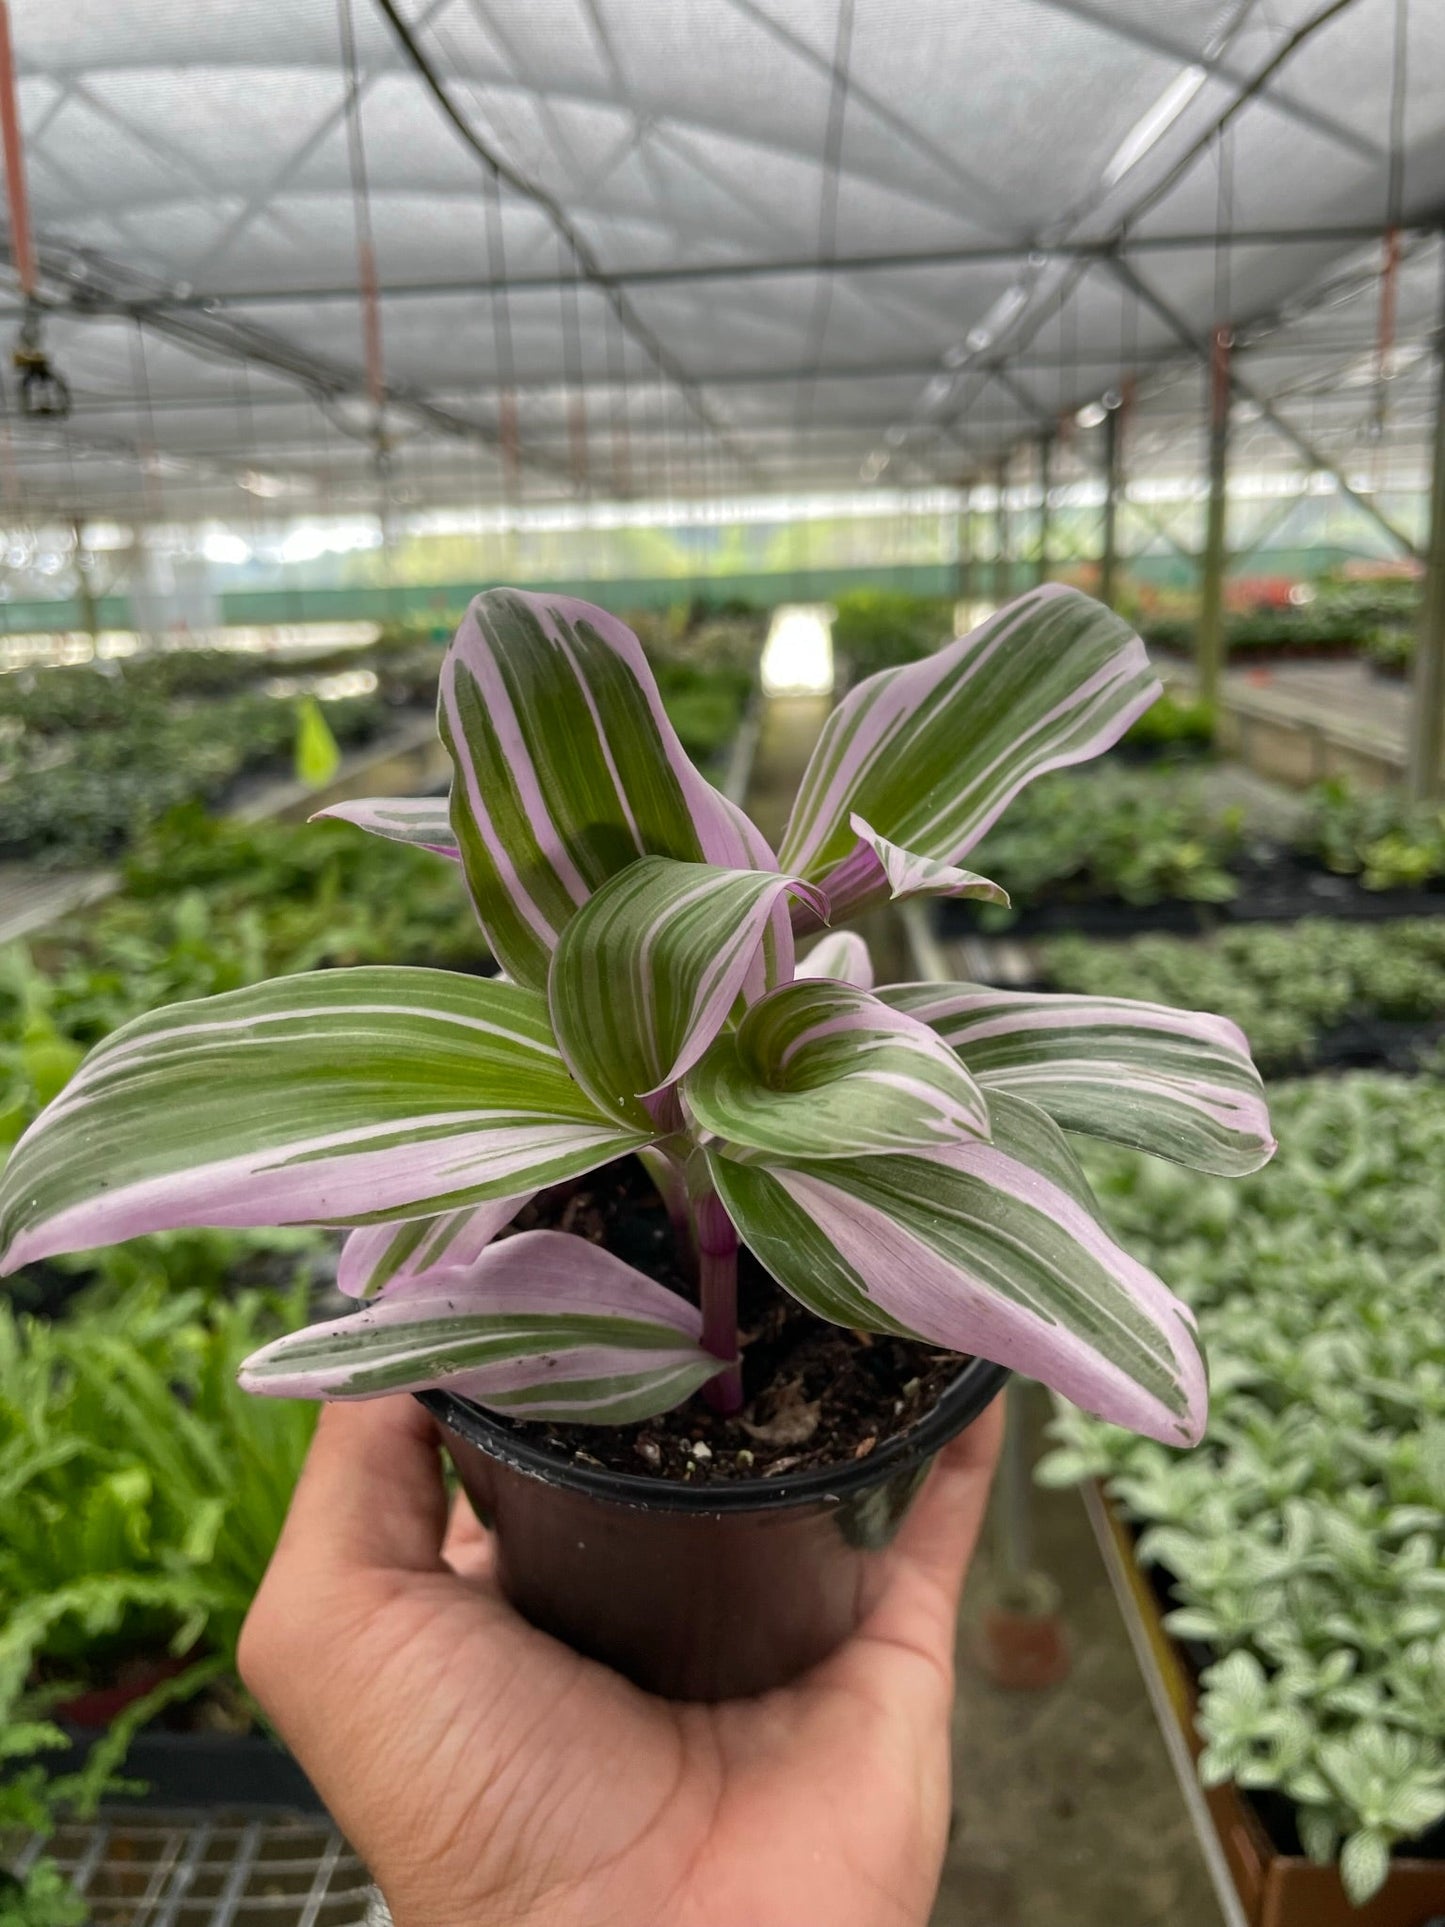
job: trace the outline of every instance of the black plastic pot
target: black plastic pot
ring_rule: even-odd
[[[880,1560],[939,1450],[985,1410],[1009,1375],[1000,1365],[970,1359],[925,1418],[858,1461],[784,1476],[698,1487],[577,1464],[520,1438],[480,1407],[441,1391],[417,1395],[442,1425],[449,1452],[475,1510],[495,1532],[499,1583],[528,1621],[656,1693],[677,1700],[713,1701],[752,1695],[787,1683],[828,1655],[857,1627],[873,1602]]]

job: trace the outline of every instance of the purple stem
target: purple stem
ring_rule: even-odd
[[[703,1323],[702,1342],[704,1348],[729,1364],[703,1387],[703,1395],[712,1408],[726,1417],[740,1410],[744,1402],[737,1338],[737,1269],[738,1237],[734,1226],[716,1193],[707,1192],[694,1202],[694,1222],[699,1258],[699,1289]]]

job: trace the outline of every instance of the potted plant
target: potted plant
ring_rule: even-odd
[[[285,1396],[368,1397],[414,1389],[432,1405],[477,1508],[496,1525],[502,1585],[531,1618],[657,1689],[688,1698],[754,1692],[816,1660],[852,1628],[867,1599],[869,1569],[937,1449],[986,1405],[1009,1367],[1032,1374],[1091,1411],[1173,1444],[1200,1436],[1207,1392],[1192,1316],[1102,1225],[1064,1132],[1096,1134],[1230,1175],[1255,1168],[1273,1149],[1260,1085],[1241,1033],[1222,1019],[1122,1001],[1015,996],[958,985],[874,989],[858,938],[835,932],[797,962],[795,939],[892,897],[1004,894],[958,862],[1029,779],[1104,751],[1158,693],[1140,642],[1114,614],[1073,591],[1044,587],[932,656],[860,683],[825,724],[777,856],[746,817],[701,778],[680,749],[635,636],[602,611],[572,600],[495,590],[473,602],[442,667],[439,728],[455,766],[450,800],[341,805],[334,813],[455,860],[503,979],[414,968],[343,968],[293,976],[144,1015],[105,1038],[17,1146],[0,1190],[6,1268],[69,1249],[178,1225],[349,1224],[340,1281],[362,1308],[264,1347],[243,1368],[250,1389]]]

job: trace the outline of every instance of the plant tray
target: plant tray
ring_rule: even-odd
[[[132,1743],[121,1769],[125,1777],[146,1782],[146,1792],[114,1803],[143,1808],[281,1809],[302,1813],[324,1813],[323,1803],[300,1766],[281,1748],[261,1733],[224,1734],[143,1730]],[[73,1753],[56,1756],[55,1772],[76,1768],[100,1735],[97,1730],[67,1725]]]
[[[964,900],[938,899],[935,904],[936,926],[941,936],[992,935],[1021,940],[1069,934],[1104,939],[1120,939],[1143,934],[1202,934],[1230,925],[1292,923],[1305,918],[1368,922],[1445,915],[1445,888],[1369,891],[1354,878],[1339,876],[1294,860],[1284,852],[1264,863],[1245,864],[1239,871],[1240,895],[1219,904],[1171,899],[1148,905],[1133,905],[1114,898],[1045,902],[1021,908],[1011,923],[996,933],[989,931],[976,905]]]
[[[1335,1870],[1278,1850],[1252,1804],[1231,1784],[1205,1789],[1199,1784],[1194,1765],[1202,1748],[1194,1726],[1197,1695],[1194,1673],[1181,1650],[1164,1629],[1159,1602],[1149,1581],[1136,1562],[1129,1530],[1098,1486],[1086,1489],[1085,1501],[1157,1713],[1181,1777],[1181,1784],[1231,1927],[1440,1927],[1445,1921],[1445,1861],[1395,1857],[1385,1888],[1362,1908],[1351,1906]]]

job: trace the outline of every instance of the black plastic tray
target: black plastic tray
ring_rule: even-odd
[[[261,1733],[233,1734],[173,1732],[154,1730],[141,1732],[133,1742],[120,1769],[124,1777],[146,1782],[145,1793],[116,1797],[116,1802],[152,1808],[199,1807],[284,1809],[307,1812],[325,1812],[324,1804],[300,1766],[281,1747]],[[98,1729],[63,1726],[71,1741],[71,1752],[48,1755],[49,1770],[56,1773],[77,1769],[101,1735]]]

